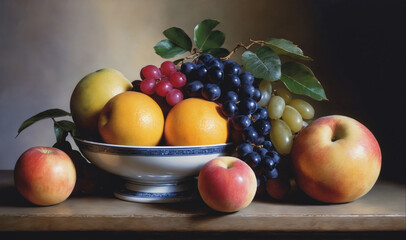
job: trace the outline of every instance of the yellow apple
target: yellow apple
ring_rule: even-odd
[[[76,86],[72,94],[70,102],[70,109],[73,121],[74,121],[77,127],[79,134],[85,137],[94,137],[98,136],[98,120],[100,112],[106,103],[112,98],[120,93],[130,90],[132,86],[131,82],[120,72],[114,69],[108,68],[104,68],[89,74],[82,78]]]

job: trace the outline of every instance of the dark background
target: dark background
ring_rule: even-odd
[[[380,1],[354,0],[312,0],[311,4],[315,19],[317,36],[322,50],[313,68],[317,69],[329,99],[329,103],[323,103],[326,113],[348,115],[365,124],[374,134],[380,144],[383,157],[382,164],[381,178],[405,183],[405,111],[406,107],[405,100],[405,42],[405,17],[406,13],[405,1],[397,0]],[[330,111],[328,106],[334,106]]]

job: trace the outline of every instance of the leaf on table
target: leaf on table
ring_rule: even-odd
[[[322,86],[313,73],[308,67],[300,63],[294,62],[287,62],[282,65],[282,73],[281,80],[292,93],[308,96],[318,101],[323,100],[327,100],[326,95]]]
[[[251,72],[256,78],[263,79],[270,81],[275,81],[280,79],[281,73],[281,62],[279,56],[270,48],[266,46],[262,46],[254,53],[250,51],[245,51],[242,55],[242,61],[243,65],[247,71]]]

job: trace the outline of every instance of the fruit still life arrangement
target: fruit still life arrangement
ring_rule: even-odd
[[[228,145],[232,150],[226,154],[205,160],[193,177],[196,181],[194,187],[204,202],[213,209],[220,212],[235,212],[247,207],[258,194],[266,194],[276,201],[292,201],[301,196],[327,203],[344,203],[353,201],[368,193],[378,179],[381,167],[381,151],[376,138],[363,124],[348,116],[334,115],[317,117],[312,102],[327,100],[323,87],[305,62],[312,61],[298,46],[285,39],[251,40],[247,46],[240,42],[230,51],[222,47],[226,34],[216,29],[219,21],[207,19],[195,26],[193,41],[182,29],[175,27],[166,29],[163,33],[166,38],[155,45],[154,49],[157,54],[165,59],[160,66],[146,65],[140,69],[140,79],[130,81],[118,70],[106,68],[90,73],[77,83],[70,100],[70,112],[59,109],[50,109],[37,114],[22,123],[18,134],[39,120],[52,119],[57,142],[51,147],[33,147],[22,154],[14,167],[15,185],[22,196],[36,205],[51,205],[60,203],[73,194],[93,194],[113,191],[115,175],[96,167],[91,158],[72,148],[67,136],[113,148],[128,147],[171,149],[189,151],[189,147]],[[242,50],[241,65],[230,60],[231,56]],[[174,61],[168,60],[179,56],[185,56]],[[58,119],[69,117],[73,120]]]

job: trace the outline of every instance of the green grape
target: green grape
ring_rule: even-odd
[[[287,124],[282,120],[278,119],[274,120],[271,120],[271,126],[270,139],[278,153],[285,155],[290,153],[293,141],[293,135],[291,130]]]
[[[272,85],[270,81],[265,80],[261,80],[260,84],[259,84],[258,88],[261,92],[263,91],[267,91],[270,95],[272,92]]]
[[[281,118],[285,107],[285,102],[283,98],[279,96],[273,95],[270,100],[267,109],[268,107],[268,114],[271,119],[277,119]]]
[[[286,104],[289,104],[292,99],[292,95],[291,95],[290,91],[284,88],[278,88],[277,90],[276,88],[275,95],[282,97],[285,101]]]
[[[301,130],[303,125],[303,120],[301,115],[296,109],[289,105],[286,105],[282,116],[282,120],[289,126],[293,133],[295,133]]]
[[[260,85],[259,83],[258,89],[260,90],[261,94],[261,98],[258,103],[258,106],[262,107],[266,107],[268,104],[271,97],[272,91],[272,85],[270,81],[265,80],[261,80]]]
[[[258,102],[258,106],[261,107],[266,107],[268,104],[270,100],[271,96],[271,94],[266,91],[261,91],[260,89],[261,93],[261,97],[259,101]]]
[[[290,103],[289,105],[296,109],[301,115],[303,119],[311,119],[314,117],[315,111],[311,104],[301,99],[293,99]]]

